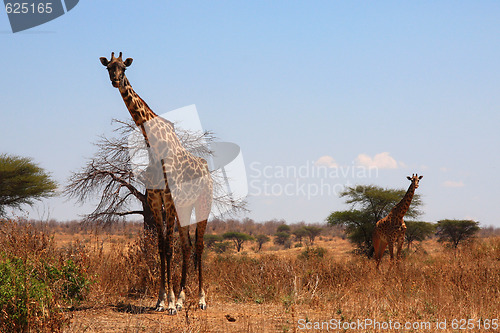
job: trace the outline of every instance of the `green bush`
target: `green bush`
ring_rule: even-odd
[[[56,323],[62,321],[62,316],[48,284],[37,276],[36,271],[36,267],[31,263],[18,258],[11,258],[0,263],[0,311],[1,315],[0,328],[1,332],[23,332],[33,328],[36,331],[58,331]]]
[[[323,258],[327,251],[325,248],[321,247],[306,247],[306,249],[301,252],[298,256],[299,259],[305,259],[305,260],[313,258]]]
[[[217,243],[216,242],[212,248],[214,252],[220,254],[225,253],[231,248],[233,244],[229,241],[225,241],[223,242]]]
[[[21,221],[0,220],[0,332],[60,332],[68,324],[71,314],[63,309],[77,304],[84,299],[91,283],[86,273],[87,262],[82,248],[74,251],[58,250],[54,242],[54,238],[48,231],[44,225],[36,225]]]
[[[88,290],[90,282],[86,275],[81,268],[77,267],[72,259],[67,259],[61,267],[54,266],[49,263],[45,263],[44,267],[46,271],[49,282],[57,289],[58,293],[63,299],[72,303],[81,301],[84,299],[84,295]]]

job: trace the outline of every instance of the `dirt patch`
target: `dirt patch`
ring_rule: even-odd
[[[282,305],[262,304],[225,304],[221,303],[211,304],[206,311],[194,309],[194,304],[190,304],[175,316],[171,316],[164,312],[155,312],[150,306],[154,300],[140,302],[136,304],[126,303],[106,306],[101,308],[83,309],[72,311],[72,318],[70,327],[65,332],[257,332],[294,332],[297,328],[297,319],[302,318],[310,318],[318,315],[312,310],[302,310],[300,315],[294,307],[286,309]]]

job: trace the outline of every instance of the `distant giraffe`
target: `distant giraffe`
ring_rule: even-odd
[[[391,260],[394,260],[393,249],[393,245],[397,243],[397,258],[400,258],[406,230],[406,226],[404,222],[403,218],[409,208],[415,192],[419,185],[419,181],[424,177],[416,174],[407,177],[411,182],[411,183],[405,195],[399,203],[392,209],[388,215],[377,222],[373,235],[374,256],[377,263],[377,270],[386,247],[388,244]]]
[[[154,216],[158,237],[158,243],[160,258],[160,287],[156,310],[161,311],[166,309],[169,314],[176,314],[183,306],[185,299],[185,288],[188,263],[191,248],[188,227],[194,207],[197,221],[195,248],[195,264],[198,268],[199,290],[199,307],[204,310],[206,306],[205,294],[203,289],[202,266],[203,239],[209,214],[211,209],[213,190],[213,183],[207,163],[204,159],[194,156],[183,147],[175,133],[173,124],[155,114],[146,103],[133,89],[125,75],[125,70],[132,64],[133,58],[128,58],[123,62],[121,51],[117,59],[112,52],[110,61],[104,57],[100,58],[101,63],[107,68],[113,87],[118,88],[123,99],[135,123],[142,133],[149,151],[149,156],[153,161],[147,169],[150,171],[155,169],[160,172],[149,172],[147,198],[148,203]],[[173,251],[173,233],[176,220],[179,232],[183,255],[182,273],[178,298],[176,302],[171,279],[171,262]],[[165,281],[165,260],[167,277]],[[169,302],[165,309],[165,301]]]

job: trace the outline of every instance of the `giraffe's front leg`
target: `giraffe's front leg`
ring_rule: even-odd
[[[391,261],[395,260],[394,259],[394,248],[393,250],[394,245],[393,242],[389,242],[388,245],[390,256]]]
[[[160,287],[159,291],[157,305],[156,303],[155,310],[158,311],[164,311],[165,309],[166,292],[165,291],[165,255],[163,247],[163,241],[161,240],[162,236],[161,236],[159,240],[160,253]]]
[[[175,306],[175,295],[173,290],[172,277],[172,269],[173,245],[173,235],[175,219],[175,208],[172,206],[167,206],[167,204],[165,208],[166,214],[166,239],[165,243],[166,249],[165,248],[166,256],[166,268],[168,291],[167,299],[168,303],[167,307],[167,311],[169,315],[174,315],[178,313]]]
[[[160,289],[157,302],[155,307],[155,311],[163,311],[165,310],[165,306],[166,294],[164,289],[162,288],[160,288]]]
[[[205,298],[205,294],[203,290],[200,290],[199,295],[199,301],[198,305],[201,310],[206,310],[207,308],[207,306]]]
[[[158,300],[155,309],[157,311],[163,311],[167,308],[165,307],[166,297],[166,293],[165,266],[165,257],[166,257],[164,240],[160,239],[159,244],[160,248],[160,288],[158,296]]]
[[[403,228],[402,226],[402,231],[398,239],[397,250],[396,256],[398,260],[402,258],[402,248],[404,243],[405,237],[406,226],[404,226]]]
[[[181,311],[184,305],[185,300],[186,298],[184,290],[181,290],[179,293],[176,304],[176,307],[177,311]]]
[[[181,311],[183,307],[185,300],[185,287],[187,278],[187,274],[189,259],[191,252],[191,247],[189,239],[189,225],[183,226],[181,225],[189,223],[189,221],[191,216],[192,206],[186,207],[179,207],[177,210],[178,217],[177,224],[182,251],[183,262],[182,263],[182,272],[178,297],[176,304],[177,311]]]
[[[166,292],[165,267],[165,258],[166,254],[165,249],[166,249],[165,242],[166,240],[164,234],[162,212],[162,202],[161,191],[155,190],[147,190],[147,198],[148,204],[152,213],[156,224],[157,234],[158,239],[157,242],[160,259],[160,284],[158,298],[155,308],[156,311],[164,311],[165,309]]]
[[[173,289],[170,288],[168,295],[168,302],[167,311],[169,315],[175,315],[177,314],[177,310],[175,304],[175,295]]]
[[[177,314],[177,310],[175,304],[175,295],[173,289],[171,275],[171,267],[172,253],[172,249],[170,245],[170,249],[167,252],[167,259],[166,257],[167,265],[167,273],[168,291],[167,300],[168,304],[166,309],[169,315],[173,315]]]
[[[404,241],[404,237],[403,237],[399,239],[397,246],[396,259],[398,260],[402,258],[402,248]]]

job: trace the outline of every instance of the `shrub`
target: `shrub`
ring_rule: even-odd
[[[306,247],[306,249],[301,252],[298,256],[299,259],[304,259],[319,258],[323,258],[327,251],[325,248],[321,247]]]
[[[63,299],[70,302],[70,303],[82,301],[86,292],[88,291],[90,283],[91,283],[82,269],[76,266],[72,259],[67,259],[60,268],[50,263],[45,263],[44,268],[47,273],[48,281],[55,287],[53,287]]]
[[[63,325],[66,321],[57,305],[56,298],[50,287],[49,283],[40,278],[36,272],[37,270],[33,263],[25,261],[20,258],[11,258],[0,263],[0,330],[3,332],[24,332],[28,330],[55,332],[60,331]]]
[[[0,332],[24,332],[28,331],[45,332],[60,332],[69,320],[69,316],[62,312],[61,304],[72,305],[83,300],[89,288],[90,282],[82,262],[77,263],[72,258],[78,259],[84,255],[72,256],[66,252],[56,250],[53,239],[46,231],[35,228],[31,224],[8,221],[2,221],[0,225],[0,247],[2,251],[0,255]]]
[[[226,241],[222,242],[214,244],[213,248],[214,252],[220,254],[224,253],[228,251],[228,249],[232,247],[232,243],[229,241]]]

